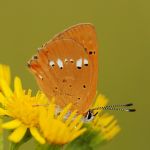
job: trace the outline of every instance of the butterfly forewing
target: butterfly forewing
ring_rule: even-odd
[[[50,100],[54,96],[56,100],[56,104],[61,107],[63,107],[69,103],[73,104],[72,110],[76,109],[79,113],[83,114],[88,110],[94,99],[95,93],[96,95],[96,90],[98,71],[97,49],[96,36],[94,28],[91,24],[81,24],[70,28],[56,36],[50,41],[45,44],[38,53],[36,57],[30,61],[29,67],[32,73],[34,74],[39,85],[43,91]]]

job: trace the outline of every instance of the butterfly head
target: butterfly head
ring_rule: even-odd
[[[93,120],[94,118],[98,113],[99,112],[94,113],[93,110],[90,110],[86,113],[85,113],[84,117],[85,115],[84,120],[84,122],[88,122]]]

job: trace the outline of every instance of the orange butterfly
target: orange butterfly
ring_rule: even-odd
[[[46,43],[43,47],[39,49],[38,54],[34,56],[29,62],[28,66],[31,71],[35,76],[37,82],[42,90],[46,95],[50,99],[55,96],[55,101],[58,106],[63,107],[70,103],[74,104],[73,105],[71,111],[78,110],[78,114],[85,114],[92,115],[89,113],[89,109],[93,102],[96,95],[97,82],[98,78],[98,49],[97,42],[96,33],[95,29],[93,25],[88,23],[83,23],[85,24],[80,24],[73,26],[61,33],[57,35],[50,41]]]

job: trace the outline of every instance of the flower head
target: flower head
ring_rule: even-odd
[[[102,143],[105,143],[112,139],[120,130],[120,128],[117,124],[117,121],[113,118],[115,117],[106,113],[103,113],[102,110],[98,110],[98,113],[95,117],[94,115],[94,119],[89,121],[85,123],[86,131],[83,135],[76,139],[66,146],[68,148],[66,149],[71,149],[73,146],[78,147],[81,149],[99,149],[100,145],[102,145]],[[96,99],[95,103],[94,104],[91,109],[92,111],[92,108],[103,107],[107,104],[107,100],[103,95],[99,95]],[[95,111],[91,113],[95,114],[97,113],[97,110],[96,109]]]
[[[72,106],[70,105],[66,106],[60,113],[59,115],[55,115],[56,109],[55,104],[53,103],[51,103],[48,108],[47,110],[43,108],[41,110],[40,123],[40,127],[43,134],[43,135],[48,143],[55,144],[64,144],[68,143],[76,138],[86,131],[86,128],[81,128],[83,124],[83,122],[81,121],[82,115],[76,116],[76,111],[73,112],[69,114],[69,115],[66,119],[66,115],[68,115],[69,109]]]
[[[117,121],[114,117],[114,116],[107,113],[102,113],[102,110],[99,110],[99,115],[97,115],[91,123],[90,122],[92,128],[97,131],[101,134],[101,138],[104,140],[108,140],[107,141],[112,139],[115,135],[117,135],[120,130],[120,128],[118,124],[117,125]],[[101,106],[101,107],[106,106],[106,105],[108,101],[103,95],[99,95],[96,100],[93,106],[93,108]]]
[[[29,129],[31,133],[39,142],[44,143],[45,141],[40,135],[38,131],[38,125],[39,111],[39,107],[34,107],[34,105],[47,103],[47,99],[43,93],[39,92],[34,96],[32,98],[31,94],[31,90],[28,90],[27,94],[22,88],[21,80],[17,77],[16,76],[14,83],[14,92],[13,92],[5,81],[6,80],[1,79],[0,81],[2,86],[2,90],[3,94],[1,92],[0,95],[0,103],[1,103],[3,107],[1,108],[0,109],[0,115],[5,115],[9,116],[12,120],[3,124],[2,127],[8,129],[14,129],[14,131],[10,134],[9,139],[10,140],[14,142],[19,142],[24,136],[28,128]]]

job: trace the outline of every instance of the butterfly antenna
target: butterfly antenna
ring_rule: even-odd
[[[126,104],[120,104],[110,105],[104,106],[107,107],[126,107],[133,106],[133,103],[130,103]]]
[[[130,112],[134,112],[137,110],[130,108],[127,107],[132,106],[134,105],[131,103],[127,103],[129,104],[121,104],[111,105],[100,107],[98,107],[91,109],[92,111],[101,109],[104,110],[110,110],[123,111]],[[126,107],[124,108],[118,108],[120,107]]]

